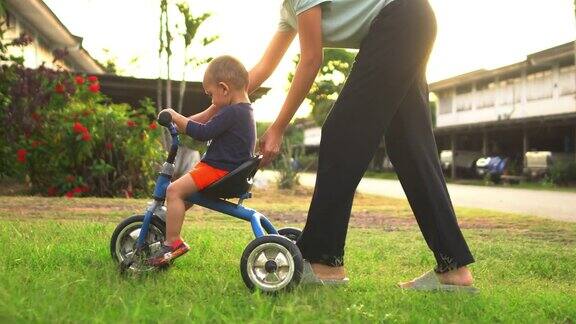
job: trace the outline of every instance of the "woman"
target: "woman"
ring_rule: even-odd
[[[250,72],[250,91],[258,88],[272,73],[297,33],[299,37],[301,54],[290,89],[278,117],[261,138],[259,144],[266,164],[279,153],[284,130],[309,91],[322,63],[324,47],[359,48],[354,65],[337,100],[323,125],[315,190],[302,236],[297,243],[317,279],[335,282],[346,280],[343,258],[346,234],[355,190],[384,135],[388,153],[404,189],[423,235],[437,262],[435,269],[412,281],[401,284],[402,288],[425,289],[446,289],[471,286],[473,279],[467,265],[474,261],[457,223],[440,166],[429,116],[427,83],[425,78],[426,64],[435,38],[436,28],[434,14],[426,0],[284,0],[279,27],[260,61]],[[210,115],[210,109],[203,114]]]

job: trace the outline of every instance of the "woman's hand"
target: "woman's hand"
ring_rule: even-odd
[[[271,125],[266,131],[260,139],[258,143],[260,152],[263,156],[263,159],[261,163],[262,166],[266,166],[279,154],[281,147],[283,139],[283,134],[284,130]]]

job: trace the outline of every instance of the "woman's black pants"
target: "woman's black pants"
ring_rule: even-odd
[[[316,182],[308,217],[302,236],[297,243],[305,260],[335,266],[343,265],[344,247],[355,190],[383,137],[385,138],[386,149],[405,192],[423,235],[437,262],[436,272],[443,272],[475,262],[457,222],[441,168],[432,129],[425,72],[428,58],[436,35],[436,24],[433,12],[426,0],[396,0],[384,8],[374,20],[367,35],[363,41],[350,74],[337,100],[323,125]]]

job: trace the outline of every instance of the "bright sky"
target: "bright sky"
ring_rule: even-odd
[[[483,68],[491,68],[511,64],[525,59],[526,55],[574,40],[576,28],[573,0],[430,0],[438,20],[438,35],[428,69],[428,78],[431,82]],[[83,47],[99,60],[106,60],[105,48],[110,50],[110,56],[115,57],[122,74],[139,77],[156,78],[160,68],[157,56],[158,40],[159,0],[44,0],[72,33],[84,38]],[[211,11],[212,17],[203,24],[197,38],[219,34],[219,40],[205,48],[192,47],[192,53],[200,57],[228,54],[236,56],[249,68],[257,62],[276,29],[281,0],[251,0],[245,1],[223,0],[187,0],[195,15]],[[272,88],[268,95],[254,104],[256,119],[262,121],[275,119],[288,86],[287,75],[293,67],[292,59],[298,52],[298,45],[296,40],[277,70],[265,85]],[[173,79],[182,79],[182,45],[176,42],[173,47],[172,74]],[[201,80],[202,69],[187,69],[187,80]],[[296,116],[305,116],[309,111],[304,103]],[[174,9],[170,16],[171,22],[177,22],[180,14]],[[130,64],[130,59],[138,57],[137,64]],[[168,0],[172,4],[178,0]]]

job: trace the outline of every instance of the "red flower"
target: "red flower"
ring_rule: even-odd
[[[83,185],[79,187],[80,191],[80,192],[85,193],[90,191],[89,187],[88,187],[84,185]]]
[[[59,83],[57,84],[56,84],[55,88],[55,92],[61,94],[63,94],[65,92],[65,88],[63,84]]]
[[[99,83],[92,83],[88,88],[88,90],[94,93],[98,93],[100,91],[100,87]]]
[[[75,122],[73,125],[73,129],[74,133],[79,133],[77,134],[84,133],[88,132],[88,130],[85,126],[78,122]]]
[[[83,188],[81,187],[77,187],[73,188],[72,192],[75,193],[81,193],[83,192]]]
[[[91,135],[87,132],[86,132],[82,134],[82,140],[87,142],[91,140]]]
[[[42,142],[40,141],[34,140],[32,143],[32,147],[35,148],[36,148],[42,144]]]
[[[90,83],[93,83],[98,82],[98,78],[95,76],[88,76],[87,78]]]
[[[105,148],[108,150],[112,150],[113,146],[114,145],[110,142],[106,142],[105,144]]]
[[[50,196],[55,196],[57,193],[57,189],[54,187],[49,187],[47,190],[47,194]]]
[[[127,122],[127,126],[130,127],[134,127],[136,126],[136,122],[132,121],[133,120],[128,120]]]
[[[85,81],[83,77],[81,76],[76,76],[75,78],[75,82],[77,85],[81,85],[84,84]]]
[[[155,122],[153,122],[149,125],[149,129],[153,130],[157,129],[158,126],[157,125]]]
[[[74,197],[74,193],[73,191],[69,191],[64,195],[68,198],[70,198]]]
[[[31,118],[37,122],[41,119],[41,117],[38,113],[34,112],[31,113]]]
[[[27,153],[28,153],[26,149],[19,149],[17,152],[17,158],[18,162],[22,164],[26,163],[26,157]]]
[[[76,177],[72,175],[67,175],[69,176],[66,176],[65,180],[70,183],[75,181],[76,179]]]

